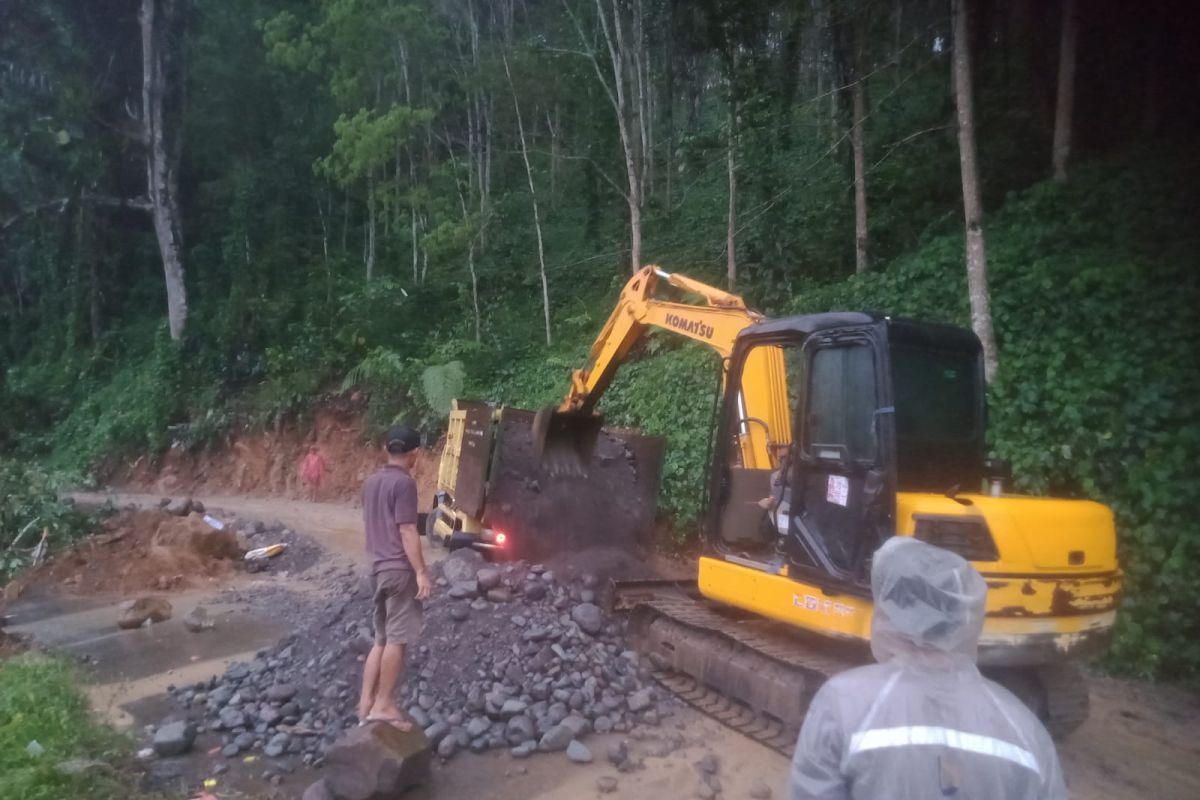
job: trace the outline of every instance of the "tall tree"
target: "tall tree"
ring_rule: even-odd
[[[852,65],[852,122],[851,137],[854,180],[855,215],[855,263],[857,274],[869,271],[869,240],[867,211],[865,149],[863,126],[866,115],[866,85],[865,53],[864,16],[861,12],[855,15],[854,23]]]
[[[991,315],[982,206],[980,194],[979,173],[976,155],[970,37],[969,0],[953,0],[954,31],[953,36],[953,71],[957,113],[958,137],[965,223],[967,274],[972,327],[982,344],[986,379],[990,381],[998,369],[998,356]]]
[[[727,287],[730,292],[735,290],[737,275],[736,246],[736,159],[735,155],[736,141],[736,113],[732,85],[731,87],[728,113],[727,148],[727,171],[728,193],[727,228],[726,242],[727,258],[726,270],[727,276]]]
[[[1064,183],[1067,179],[1067,165],[1070,154],[1073,117],[1077,27],[1075,0],[1063,0],[1062,26],[1059,57],[1057,94],[1053,146],[1053,176],[1055,181]]]
[[[148,196],[165,279],[170,336],[177,341],[184,335],[188,312],[183,255],[183,230],[179,188],[179,172],[183,143],[182,118],[184,95],[184,37],[189,9],[187,0],[142,0],[139,16],[141,32],[143,68],[141,126],[145,155]]]
[[[565,9],[572,19],[581,45],[590,61],[616,115],[625,164],[627,188],[624,192],[628,207],[630,231],[630,271],[635,272],[642,267],[642,181],[643,167],[639,137],[641,104],[631,105],[629,95],[637,89],[639,78],[634,73],[634,61],[627,39],[624,5],[620,0],[595,0],[596,15],[611,67],[611,78],[606,75],[589,37],[568,4],[568,0],[563,0]]]
[[[543,306],[546,345],[552,344],[550,317],[550,305],[542,229],[533,172],[529,159],[525,133],[517,91],[513,82],[507,56],[503,51],[501,56],[506,76],[512,96],[518,131],[520,148],[530,193],[534,226],[536,235]]]

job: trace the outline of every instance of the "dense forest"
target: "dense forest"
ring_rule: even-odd
[[[457,393],[531,406],[558,398],[633,266],[652,263],[736,290],[765,313],[870,308],[973,326],[988,350],[993,449],[1013,462],[1021,488],[1101,499],[1117,511],[1128,582],[1113,665],[1166,678],[1200,676],[1200,528],[1195,524],[1200,454],[1198,195],[1197,13],[1185,0],[1138,5],[1109,0],[343,0],[9,0],[0,5],[0,366],[0,482],[12,497],[41,469],[83,480],[108,457],[210,445],[228,430],[304,416],[332,393],[361,390],[377,425],[402,415],[436,426]],[[635,356],[604,402],[610,419],[669,435],[662,504],[685,537],[696,516],[718,369],[711,355],[657,334]]]

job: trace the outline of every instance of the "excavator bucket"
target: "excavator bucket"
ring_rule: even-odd
[[[586,412],[563,412],[551,405],[536,412],[532,427],[532,435],[535,448],[544,468],[550,475],[563,477],[572,476],[585,476],[587,472],[586,465],[591,461],[603,423],[602,415]]]
[[[575,465],[586,470],[586,477],[554,474],[538,451],[535,435],[535,413],[505,406],[500,413],[494,429],[483,524],[510,534],[514,558],[544,558],[558,552],[572,552],[595,546],[626,547],[653,534],[665,441],[661,437],[641,435],[631,431],[596,428],[592,438],[593,451],[588,461]],[[564,452],[569,456],[575,452],[568,446]]]

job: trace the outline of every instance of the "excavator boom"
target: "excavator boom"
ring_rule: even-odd
[[[725,362],[740,331],[764,320],[762,315],[748,308],[741,297],[684,276],[670,273],[650,264],[637,272],[625,286],[616,305],[590,349],[587,366],[572,372],[570,389],[559,406],[540,410],[534,425],[535,441],[544,460],[555,474],[581,473],[590,456],[603,419],[595,413],[595,406],[634,347],[652,327],[666,330],[699,342],[713,349]],[[781,354],[764,351],[756,357],[763,361],[758,372],[765,380],[742,388],[746,424],[751,430],[743,445],[748,463],[770,464],[769,445],[790,442],[786,396],[781,396],[783,366]],[[698,297],[704,304],[692,304],[658,298],[657,292],[662,283]]]

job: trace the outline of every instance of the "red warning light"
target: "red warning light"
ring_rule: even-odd
[[[506,543],[507,537],[505,533],[501,532],[497,532],[495,535],[495,542],[498,546],[502,546]]]

